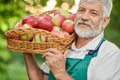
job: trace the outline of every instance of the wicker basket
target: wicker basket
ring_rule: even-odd
[[[25,29],[21,28],[14,28],[14,29],[7,31],[5,34],[7,41],[7,48],[11,50],[22,52],[32,53],[36,53],[43,54],[45,51],[45,49],[50,48],[56,48],[62,52],[63,54],[69,47],[70,49],[71,44],[75,38],[75,33],[72,33],[69,37],[65,38],[62,38],[56,35],[51,33],[51,32],[41,29],[31,28],[23,28]],[[53,41],[48,42],[50,41],[46,42],[41,42],[25,41],[13,39],[17,36],[19,36],[23,34],[34,34],[32,35],[38,34],[38,35],[47,37],[51,39]],[[51,14],[55,11],[49,11],[42,14],[48,13]]]

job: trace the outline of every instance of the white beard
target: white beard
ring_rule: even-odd
[[[76,33],[79,37],[85,38],[89,38],[94,37],[101,33],[102,29],[103,29],[102,26],[102,20],[100,23],[97,29],[94,29],[92,24],[90,22],[86,22],[82,20],[78,20],[80,21],[77,21],[74,27],[74,29]],[[86,31],[83,31],[83,30],[79,28],[78,24],[84,24],[90,27],[90,30]]]

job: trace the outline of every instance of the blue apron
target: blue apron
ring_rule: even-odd
[[[84,59],[69,58],[66,59],[66,69],[69,75],[70,75],[76,80],[87,80],[87,75],[88,67],[92,58],[97,56],[99,48],[101,45],[105,40],[104,37],[99,43],[95,50],[90,50],[88,54],[86,54]],[[48,80],[56,80],[51,71],[50,72]]]

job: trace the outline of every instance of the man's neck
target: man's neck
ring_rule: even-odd
[[[80,48],[84,46],[89,42],[95,38],[96,37],[89,38],[85,38],[77,37],[76,42],[75,44],[76,48]]]

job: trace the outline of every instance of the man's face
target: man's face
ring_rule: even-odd
[[[103,26],[103,20],[104,22],[103,15],[103,4],[99,1],[95,1],[97,2],[83,2],[81,3],[76,16],[75,21],[75,31],[78,36],[86,38],[94,37],[99,34],[102,30]]]

